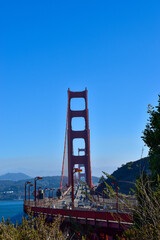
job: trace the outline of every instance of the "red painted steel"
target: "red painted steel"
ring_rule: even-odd
[[[92,186],[91,168],[90,155],[90,138],[89,127],[88,110],[87,93],[87,89],[84,90],[86,91],[77,92],[73,92],[68,89],[68,185],[71,186],[72,182],[72,177],[73,169],[75,164],[80,164],[84,165],[85,170],[86,182],[91,188]],[[73,139],[75,139],[76,138],[83,138],[85,142],[85,155],[83,156],[74,156],[73,153]],[[72,129],[71,122],[73,117],[84,117],[85,121],[85,130],[83,131],[73,131]],[[70,102],[72,98],[84,98],[85,102],[85,110],[79,111],[75,111],[71,110],[70,106]]]
[[[29,207],[26,205],[24,205],[24,210],[26,213],[27,209],[29,209],[35,213],[41,213],[53,215],[58,215],[71,217],[88,219],[92,219],[100,221],[111,221],[115,223],[116,221],[119,225],[121,223],[132,224],[132,218],[131,214],[125,213],[115,213],[105,212],[86,210],[78,210],[72,209],[74,210],[60,209],[56,209],[40,207]]]

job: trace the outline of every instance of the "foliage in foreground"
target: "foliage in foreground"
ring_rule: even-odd
[[[144,240],[148,239],[153,240],[160,240],[160,94],[159,97],[158,104],[155,108],[148,104],[148,109],[149,117],[148,122],[142,136],[144,143],[148,146],[149,150],[149,165],[152,175],[148,176],[143,173],[137,181],[136,186],[136,195],[138,203],[136,207],[133,210],[133,220],[134,224],[132,229],[126,231],[125,236],[127,240]]]
[[[160,175],[160,94],[159,96],[158,104],[156,107],[152,107],[149,103],[148,108],[148,110],[149,118],[144,131],[143,130],[143,134],[142,138],[144,142],[148,147],[149,149],[150,167],[152,175],[153,180],[157,179],[157,175]]]
[[[66,236],[61,232],[60,227],[60,217],[56,218],[54,222],[50,223],[46,223],[45,217],[42,214],[38,217],[33,218],[30,214],[28,218],[23,218],[22,220],[22,224],[18,225],[18,224],[15,225],[10,223],[8,219],[5,223],[4,219],[0,224],[0,240],[65,240]]]
[[[153,191],[152,183],[153,185],[153,183],[148,176],[144,175],[141,175],[136,185],[136,196],[138,201],[137,206],[132,209],[133,213],[133,226],[132,228],[127,230],[124,234],[125,239],[128,240],[144,240],[148,239],[153,240],[159,240],[160,238],[160,188],[155,191],[155,187]],[[157,186],[160,182],[158,179],[157,182]]]

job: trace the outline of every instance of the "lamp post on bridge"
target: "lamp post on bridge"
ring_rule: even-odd
[[[118,213],[118,189],[117,182],[112,182],[112,184],[114,184],[116,188],[116,207]]]
[[[32,184],[30,183],[32,182],[28,181],[26,182],[25,183],[25,201],[26,199],[26,190],[27,184]]]
[[[80,156],[80,152],[84,152],[85,155],[85,148],[78,148],[78,156]],[[80,171],[78,174],[78,179],[80,182]],[[80,164],[78,164],[78,168],[80,169]]]
[[[50,191],[52,191],[52,200],[53,198],[53,190],[54,192],[55,188],[50,188],[49,191],[49,198],[51,198],[50,195]]]
[[[73,168],[71,176],[72,178],[71,177],[72,189],[72,210],[74,207],[74,187],[73,174],[77,172],[82,172],[82,170],[83,169]]]
[[[30,200],[30,187],[35,186],[33,184],[29,184],[29,202]]]
[[[46,188],[44,190],[44,200],[45,198],[45,191],[50,189]]]
[[[53,192],[55,189],[54,187],[52,190],[52,200],[53,198]]]
[[[41,188],[42,190],[42,187],[38,187],[38,202],[39,200],[39,192]]]
[[[35,177],[34,182],[35,180],[35,186],[34,199],[35,203],[36,201],[36,181],[38,180],[42,180],[44,178],[40,177]]]

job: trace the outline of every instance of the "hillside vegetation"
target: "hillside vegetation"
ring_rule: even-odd
[[[134,183],[135,183],[137,178],[141,175],[142,172],[147,172],[145,173],[150,174],[149,165],[149,159],[150,158],[146,157],[139,160],[132,162],[128,162],[128,163],[123,165],[111,174],[111,178],[105,178],[104,181],[108,183],[107,184],[111,185],[113,181],[116,181],[118,185],[119,189],[119,193],[120,192],[124,194],[128,194],[130,193],[130,189],[134,189]],[[101,185],[98,189],[101,193],[102,189],[102,186]],[[102,177],[101,180],[105,187],[105,185],[103,182]]]

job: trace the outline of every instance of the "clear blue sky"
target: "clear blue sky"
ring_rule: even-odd
[[[143,144],[141,136],[147,120],[147,104],[156,105],[160,91],[160,1],[127,1],[112,1],[108,0],[100,1],[86,1],[81,0],[73,1],[43,1],[39,0],[11,1],[6,0],[0,2],[0,158],[1,164],[0,173],[21,171],[32,176],[39,175],[53,175],[61,172],[67,105],[67,89],[80,91],[88,88],[88,97],[91,143],[91,162],[93,175],[101,175],[102,170],[110,173],[125,162],[140,159]],[[145,148],[143,156],[147,156],[147,148]]]

